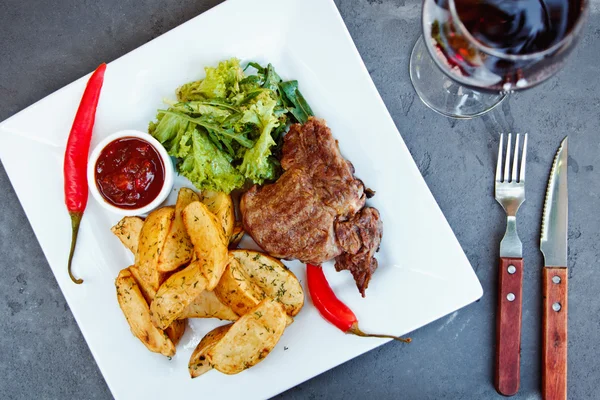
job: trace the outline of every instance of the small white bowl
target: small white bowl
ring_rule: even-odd
[[[159,206],[168,196],[173,186],[174,178],[174,169],[172,161],[166,150],[157,140],[147,133],[134,130],[123,130],[110,135],[101,141],[92,151],[88,161],[87,174],[88,187],[96,201],[106,209],[120,215],[127,216],[139,215],[148,213]],[[149,143],[156,149],[162,160],[164,167],[164,181],[163,186],[157,197],[150,203],[145,206],[134,209],[125,209],[114,206],[106,201],[100,192],[96,184],[95,175],[95,169],[97,161],[103,149],[110,143],[118,139],[132,137],[141,139]]]

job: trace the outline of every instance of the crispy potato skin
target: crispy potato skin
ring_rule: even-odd
[[[148,283],[142,279],[138,268],[134,265],[129,267],[130,274],[132,274],[140,288],[141,291],[148,304],[150,305],[156,294],[156,290]]]
[[[164,272],[174,271],[191,260],[193,252],[193,245],[183,223],[182,213],[184,208],[191,203],[195,201],[199,201],[199,197],[193,190],[186,188],[181,188],[179,192],[175,207],[175,212],[166,237],[163,248],[159,256],[156,267],[159,271]]]
[[[176,347],[184,333],[187,326],[187,319],[179,319],[181,320],[176,320],[171,323],[164,331],[166,333]]]
[[[222,303],[228,306],[238,315],[245,315],[262,300],[267,297],[274,299],[282,303],[287,314],[291,317],[297,315],[304,304],[304,293],[301,285],[295,275],[290,271],[278,260],[259,252],[250,250],[231,250],[229,263],[218,284],[214,291],[216,295]]]
[[[228,306],[221,302],[213,291],[203,291],[193,302],[186,307],[183,313],[179,318],[217,318],[223,320],[235,321],[240,317]]]
[[[138,249],[138,243],[141,230],[144,223],[144,218],[127,216],[120,220],[116,225],[111,228],[111,231],[117,236],[124,246],[130,250],[136,256]]]
[[[207,281],[199,270],[197,262],[192,262],[189,266],[171,275],[161,286],[157,292],[150,306],[151,319],[155,326],[160,329],[164,329],[181,316],[187,306],[193,302],[207,286]]]
[[[225,336],[208,352],[209,358],[215,369],[226,374],[236,374],[255,365],[264,359],[277,344],[286,327],[287,316],[283,307],[280,303],[271,299],[265,299],[247,314],[243,316],[230,328]]]
[[[245,234],[245,232],[241,223],[236,223],[234,226],[233,231],[229,239],[229,246],[228,244],[229,249],[235,249],[238,247],[241,240]]]
[[[274,300],[267,298],[233,324],[224,326],[210,332],[200,343],[193,353],[189,363],[189,372],[192,377],[198,376],[213,368],[225,374],[236,374],[255,365],[264,359],[277,344],[286,326],[287,315],[282,304]]]
[[[158,353],[171,358],[175,353],[175,345],[166,333],[155,327],[151,321],[148,305],[128,267],[120,272],[115,282],[118,302],[129,324],[131,331],[150,351]]]
[[[176,346],[184,333],[187,325],[185,317],[174,321],[164,330],[167,335]],[[148,306],[150,306],[156,294],[156,292],[139,277],[139,272],[136,266],[130,266],[129,270],[131,274],[134,278],[139,287],[142,294],[147,302]]]
[[[204,336],[192,354],[188,364],[188,369],[192,378],[196,378],[214,368],[208,361],[206,357],[208,352],[221,340],[233,325],[234,324],[227,324],[214,329]]]
[[[275,299],[283,304],[286,311],[290,316],[296,316],[304,304],[304,293],[301,285],[296,276],[279,260],[260,252],[240,249],[240,250],[230,250],[230,257],[238,261],[241,268],[248,277],[269,297]]]
[[[264,299],[266,295],[253,281],[242,267],[237,259],[231,257],[228,265],[223,274],[219,283],[214,290],[215,294],[222,303],[228,306],[237,314],[241,316],[246,314]]]
[[[222,192],[206,191],[202,191],[199,195],[201,202],[206,205],[209,211],[215,215],[220,224],[227,239],[231,237],[234,229],[235,219],[235,208],[231,196]]]
[[[207,281],[207,285],[206,290],[213,290],[218,283],[228,262],[227,245],[228,241],[218,220],[202,202],[193,202],[186,207],[183,212],[183,220],[188,233],[194,246],[194,254],[201,271]]]
[[[146,219],[140,233],[138,248],[138,252],[136,253],[135,264],[139,271],[140,278],[144,280],[147,284],[156,291],[164,281],[168,275],[157,270],[158,259],[163,249],[165,241],[167,237],[169,228],[174,217],[175,212],[173,207],[163,207],[150,213]]]

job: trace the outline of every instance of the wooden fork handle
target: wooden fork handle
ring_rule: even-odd
[[[500,258],[496,320],[496,352],[495,375],[495,387],[498,393],[507,396],[512,396],[518,392],[520,380],[520,352],[522,308],[522,292],[523,258]]]
[[[567,367],[568,295],[568,273],[567,268],[555,267],[544,267],[543,272],[543,311],[542,371],[542,396],[544,400],[565,400],[567,396]]]

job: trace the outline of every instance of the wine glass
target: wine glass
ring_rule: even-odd
[[[428,107],[445,116],[466,119],[480,115],[491,110],[502,102],[510,92],[529,88],[549,78],[563,66],[568,55],[573,49],[585,20],[589,0],[424,0],[422,16],[423,34],[416,42],[410,58],[410,77],[418,96]]]

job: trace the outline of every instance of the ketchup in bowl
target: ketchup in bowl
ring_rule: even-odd
[[[159,153],[148,141],[135,137],[124,137],[110,142],[100,153],[95,165],[95,180],[98,190],[104,199],[113,206],[125,209],[138,209],[151,203],[159,194],[165,182],[165,167]]]

